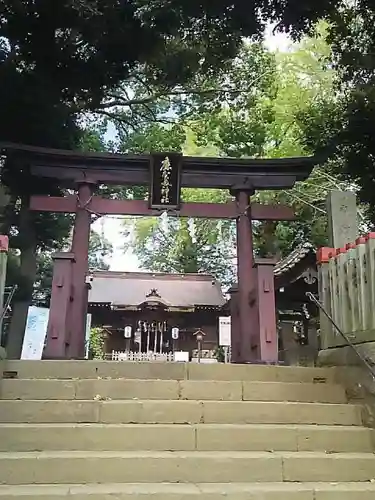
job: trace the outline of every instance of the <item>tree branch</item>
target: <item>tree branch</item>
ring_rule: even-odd
[[[116,94],[110,94],[108,95],[114,99],[112,101],[106,102],[101,103],[98,107],[100,109],[106,109],[111,107],[122,106],[126,106],[143,105],[151,103],[158,99],[163,98],[167,98],[171,96],[197,95],[218,94],[226,94],[237,95],[241,93],[245,92],[249,89],[218,89],[212,88],[210,89],[198,89],[176,90],[168,92],[157,93],[141,98],[130,99],[126,99]]]

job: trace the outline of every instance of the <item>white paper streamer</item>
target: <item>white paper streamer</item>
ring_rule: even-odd
[[[196,243],[197,242],[196,235],[196,229],[195,222],[193,218],[189,218],[188,221],[188,231],[192,241],[192,243]]]
[[[160,217],[161,224],[160,225],[162,232],[167,234],[168,232],[169,234],[169,225],[168,214],[165,210]]]

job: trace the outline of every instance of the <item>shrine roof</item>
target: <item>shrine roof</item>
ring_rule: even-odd
[[[298,264],[303,260],[307,258],[313,256],[315,260],[316,250],[312,244],[306,242],[295,249],[287,256],[283,259],[279,261],[276,265],[274,269],[274,273],[275,277],[280,276],[285,273],[291,270]]]
[[[276,290],[298,280],[302,272],[312,267],[316,267],[316,250],[314,246],[307,242],[294,249],[289,255],[277,262],[274,268],[275,286]],[[229,288],[228,293],[237,290],[238,286],[236,282]]]
[[[147,297],[155,290],[163,304],[177,308],[191,308],[197,306],[207,306],[222,307],[226,301],[221,289],[220,284],[213,276],[205,274],[176,274],[129,272],[97,271],[92,274],[91,288],[89,292],[89,304],[108,304],[115,307],[127,306],[136,307],[147,301]]]

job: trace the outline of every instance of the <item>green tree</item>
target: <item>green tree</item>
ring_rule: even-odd
[[[53,261],[52,256],[54,252],[49,251],[47,252],[39,252],[37,258],[37,273],[33,291],[33,303],[45,307],[49,307],[49,303],[51,294],[51,290],[53,275]],[[99,234],[91,229],[89,251],[89,270],[108,270],[111,257],[113,253],[113,246],[108,239]],[[54,250],[61,250],[61,248],[57,249]]]
[[[0,107],[2,114],[0,125],[0,140],[49,147],[73,149],[78,147],[85,148],[81,124],[87,121],[88,112],[103,116],[102,126],[115,115],[124,136],[138,127],[158,118],[153,106],[156,96],[168,101],[169,97],[194,94],[194,83],[198,77],[202,79],[222,70],[235,55],[243,37],[261,36],[264,18],[269,17],[287,29],[296,24],[295,30],[305,30],[311,23],[311,12],[303,7],[289,8],[298,5],[297,0],[290,0],[286,6],[275,0],[265,5],[261,0],[254,0],[252,6],[243,0],[234,4],[227,0],[183,3],[172,0],[163,2],[138,0],[131,2],[115,2],[111,0],[63,0],[56,2],[41,0],[37,2],[4,0],[0,9]],[[39,250],[49,247],[46,233],[51,240],[63,240],[70,230],[63,218],[36,215],[28,211],[31,194],[61,194],[54,182],[36,181],[29,176],[25,167],[8,160],[3,169],[2,180],[10,189],[10,202],[4,214],[1,231],[6,234],[16,233],[18,240],[16,248],[21,252],[19,269],[21,277],[26,283],[15,307],[10,330],[8,351],[11,357],[17,357],[20,353],[27,312],[37,271],[37,257]],[[325,11],[325,5],[315,11],[317,16]],[[162,109],[159,118],[164,119]]]
[[[224,284],[229,284],[233,281],[234,269],[231,259],[235,257],[234,250],[235,238],[234,225],[233,221],[222,221],[168,217],[162,216],[158,218],[145,218],[126,222],[126,231],[132,235],[127,244],[126,249],[130,247],[139,259],[143,268],[154,272],[199,273],[209,273],[216,277]],[[183,200],[192,202],[202,201],[211,202],[226,201],[229,197],[223,191],[211,190],[185,189],[183,193]]]
[[[240,57],[231,65],[223,79],[229,89],[240,89],[239,94],[229,93],[223,103],[216,102],[213,107],[199,96],[177,117],[190,126],[184,128],[187,139],[181,148],[185,154],[197,155],[275,157],[302,156],[311,154],[311,149],[304,144],[304,129],[298,118],[314,102],[324,96],[332,96],[334,91],[334,71],[326,61],[329,54],[329,47],[325,41],[326,25],[321,23],[314,37],[303,40],[289,52],[277,55],[268,52],[258,44],[245,43],[240,52]],[[196,241],[192,241],[186,221],[176,221],[171,218],[167,226],[161,219],[139,220],[132,224],[132,239],[130,243],[143,266],[149,270],[169,272],[211,272],[224,283],[229,283],[233,277],[235,250],[235,221],[194,221]],[[296,222],[253,223],[255,249],[259,255],[285,255],[302,242],[309,241],[318,246],[326,244],[326,227],[325,198],[329,189],[345,187],[343,183],[333,174],[331,165],[316,167],[310,179],[287,191],[257,193],[257,200],[264,203],[283,203],[293,207],[296,213]],[[184,190],[183,199],[191,201],[226,201],[230,199],[229,193],[206,190]],[[144,134],[143,140],[146,145],[162,136]],[[164,142],[159,142],[159,149],[167,149]],[[251,82],[245,89],[242,82]]]
[[[327,40],[331,47],[331,56],[329,62],[335,70],[335,90],[333,96],[322,95],[310,104],[299,118],[300,123],[304,130],[304,145],[321,156],[322,162],[329,160],[334,172],[343,181],[357,191],[359,199],[367,209],[367,214],[373,224],[375,220],[375,148],[373,138],[373,132],[375,125],[375,94],[374,90],[375,76],[375,4],[370,0],[363,0],[354,2],[338,2],[336,11],[328,17]]]

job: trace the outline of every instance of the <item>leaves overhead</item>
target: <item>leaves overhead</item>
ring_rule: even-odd
[[[335,103],[335,71],[327,61],[330,56],[330,49],[325,40],[328,25],[321,23],[317,28],[315,36],[305,39],[286,53],[273,55],[257,43],[245,43],[240,50],[238,58],[228,67],[226,73],[208,82],[211,87],[220,86],[224,81],[228,89],[242,88],[240,93],[230,92],[220,98],[216,95],[208,102],[199,94],[186,99],[185,104],[175,115],[176,127],[183,121],[187,142],[179,144],[184,153],[194,155],[272,157],[304,156],[313,153],[313,144],[307,142],[305,118],[316,104],[329,99]],[[194,220],[196,241],[192,240],[186,221],[177,222],[170,218],[167,228],[161,219],[137,220],[133,226],[134,232],[131,244],[143,267],[153,271],[198,272],[211,272],[224,283],[229,283],[234,277],[234,261],[236,245],[234,221],[223,221],[223,225],[218,225],[217,221]],[[335,173],[335,165],[331,163],[317,167],[309,180],[299,183],[291,190],[276,192],[262,192],[257,194],[257,199],[264,203],[281,203],[294,207],[297,217],[295,222],[253,223],[255,249],[259,255],[275,255],[281,258],[306,240],[318,246],[326,244],[326,216],[325,199],[329,189],[344,189],[348,186]],[[167,151],[171,137],[166,132],[172,130],[171,126],[153,124],[153,129],[145,129],[141,139],[146,151],[156,140],[161,148]],[[222,195],[229,198],[228,193],[193,190],[185,190],[184,200],[194,200],[194,196],[200,196],[199,201],[223,201]],[[244,86],[243,82],[250,81],[251,85]],[[173,146],[178,148],[178,140]]]

